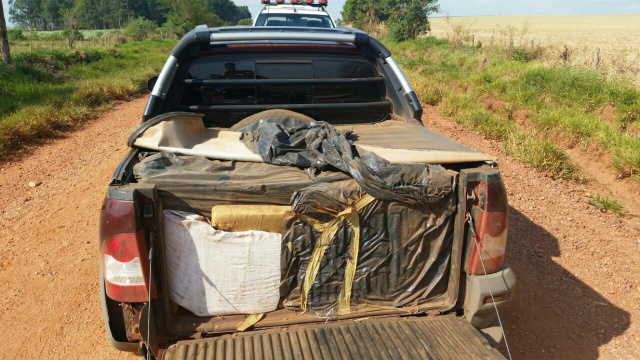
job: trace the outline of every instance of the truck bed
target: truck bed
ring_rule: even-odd
[[[424,316],[413,316],[402,318],[367,319],[359,321],[343,321],[335,323],[290,327],[241,333],[197,340],[181,341],[171,346],[159,356],[159,360],[212,359],[412,359],[505,359],[498,351],[490,347],[488,342],[466,321],[453,315],[432,317]]]

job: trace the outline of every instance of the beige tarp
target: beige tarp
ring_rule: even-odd
[[[356,147],[371,151],[393,164],[440,164],[483,161],[495,161],[495,157],[468,149],[425,128],[396,121],[386,121],[378,124],[365,124],[353,126],[337,126],[338,129],[351,129],[354,134]],[[205,128],[203,121],[194,116],[186,116],[164,121],[147,128],[134,142],[134,146],[154,150],[172,152],[187,155],[201,156],[213,159],[252,162],[263,162],[260,156],[249,150],[240,140],[241,132]]]

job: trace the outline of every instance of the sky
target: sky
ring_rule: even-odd
[[[496,15],[559,15],[582,14],[640,14],[640,1],[635,0],[516,0],[439,0],[442,11],[441,15],[460,16]],[[254,18],[263,7],[260,0],[234,0],[237,5],[247,5]],[[340,12],[346,0],[330,0],[327,9],[334,19],[340,18]],[[8,0],[2,0],[5,12],[5,18],[11,26],[8,16]]]
[[[439,3],[442,11],[440,15],[461,16],[496,15],[557,15],[580,14],[640,14],[640,1],[636,0],[523,0],[440,0]],[[247,5],[254,18],[263,7],[259,0],[234,0],[237,5]],[[334,19],[340,18],[340,12],[346,0],[328,0],[330,5],[326,8]]]

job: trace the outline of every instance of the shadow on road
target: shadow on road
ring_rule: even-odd
[[[599,355],[599,347],[621,334],[630,327],[630,314],[624,310],[617,307],[564,268],[555,262],[553,258],[561,255],[557,238],[512,207],[510,207],[509,238],[507,244],[507,259],[516,273],[518,281],[514,298],[502,313],[506,334],[514,359],[597,359]],[[500,346],[501,353],[507,355],[503,342]]]

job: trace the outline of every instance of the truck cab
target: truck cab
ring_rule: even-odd
[[[512,297],[517,278],[505,259],[509,211],[505,188],[495,158],[465,147],[424,127],[421,103],[387,48],[374,38],[358,30],[278,27],[210,28],[201,25],[189,33],[173,49],[159,76],[148,83],[151,91],[140,125],[127,140],[131,150],[114,172],[101,210],[100,229],[101,294],[106,331],[115,348],[161,359],[312,358],[503,359],[494,347],[503,337],[498,312]]]
[[[290,4],[285,4],[283,0],[278,0],[272,3],[267,0],[263,0],[264,7],[257,16],[254,21],[253,26],[288,27],[288,26],[297,27],[328,28],[336,28],[335,23],[326,9],[328,5],[328,0],[305,0],[304,2],[300,0],[290,0]]]

